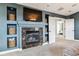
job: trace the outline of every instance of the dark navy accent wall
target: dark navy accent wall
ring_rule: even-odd
[[[78,14],[74,16],[75,21],[74,22],[75,33],[74,36],[75,34],[75,39],[78,39],[79,41],[79,12]]]
[[[50,16],[55,17],[66,18],[66,16],[57,14],[55,13],[53,13],[45,11],[45,15],[46,14]]]
[[[79,40],[79,12],[78,12],[74,14],[69,17],[74,18],[74,35],[75,39]]]

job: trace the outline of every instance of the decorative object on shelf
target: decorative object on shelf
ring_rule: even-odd
[[[47,28],[45,28],[45,32],[47,32]]]
[[[8,24],[7,27],[7,34],[12,35],[16,34],[16,24]]]
[[[47,23],[47,19],[46,18],[45,23]]]
[[[47,18],[45,18],[44,23],[47,23]]]
[[[16,19],[16,8],[11,7],[7,7],[7,20],[15,21]]]
[[[9,14],[9,19],[11,20],[15,20],[15,15],[13,14]]]
[[[29,16],[28,14],[28,19],[31,21],[36,21],[38,17],[38,15],[36,14],[30,14]]]
[[[7,42],[7,47],[10,48],[16,47],[16,37],[8,37]]]
[[[45,32],[48,32],[48,25],[45,25]]]
[[[32,9],[28,8],[25,8],[24,6],[23,13],[23,17],[25,21],[29,21],[38,22],[42,22],[42,11]]]
[[[49,41],[49,39],[48,34],[45,34],[45,42]]]

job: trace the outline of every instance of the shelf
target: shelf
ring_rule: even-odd
[[[7,37],[17,37],[17,35],[7,35]]]
[[[44,27],[45,25],[45,23],[41,22],[32,22],[26,21],[28,22],[24,21],[18,21],[19,26],[24,26],[22,25],[27,26],[33,25],[31,26],[35,27],[33,26],[39,26]]]
[[[45,23],[45,26],[49,25],[47,24],[49,23]]]
[[[11,20],[7,21],[7,24],[17,24],[17,21],[9,21]]]
[[[47,32],[45,32],[45,35],[49,33]]]

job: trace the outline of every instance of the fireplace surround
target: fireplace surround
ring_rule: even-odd
[[[23,49],[32,47],[40,45],[42,45],[43,41],[43,29],[41,28],[22,28],[22,47]]]

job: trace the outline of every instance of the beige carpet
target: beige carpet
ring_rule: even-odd
[[[54,43],[53,46],[57,47],[57,48],[59,49],[59,48],[63,48],[60,51],[62,50],[63,54],[61,54],[66,56],[67,55],[67,56],[78,56],[79,55],[79,41],[76,41],[76,40],[63,40],[63,39],[58,40]],[[59,48],[58,48],[59,47]]]
[[[23,51],[18,51],[14,52],[1,55],[2,56],[77,56],[79,53],[79,42],[70,40],[56,40],[56,43],[44,45],[45,46],[39,46],[26,49],[22,50]]]

